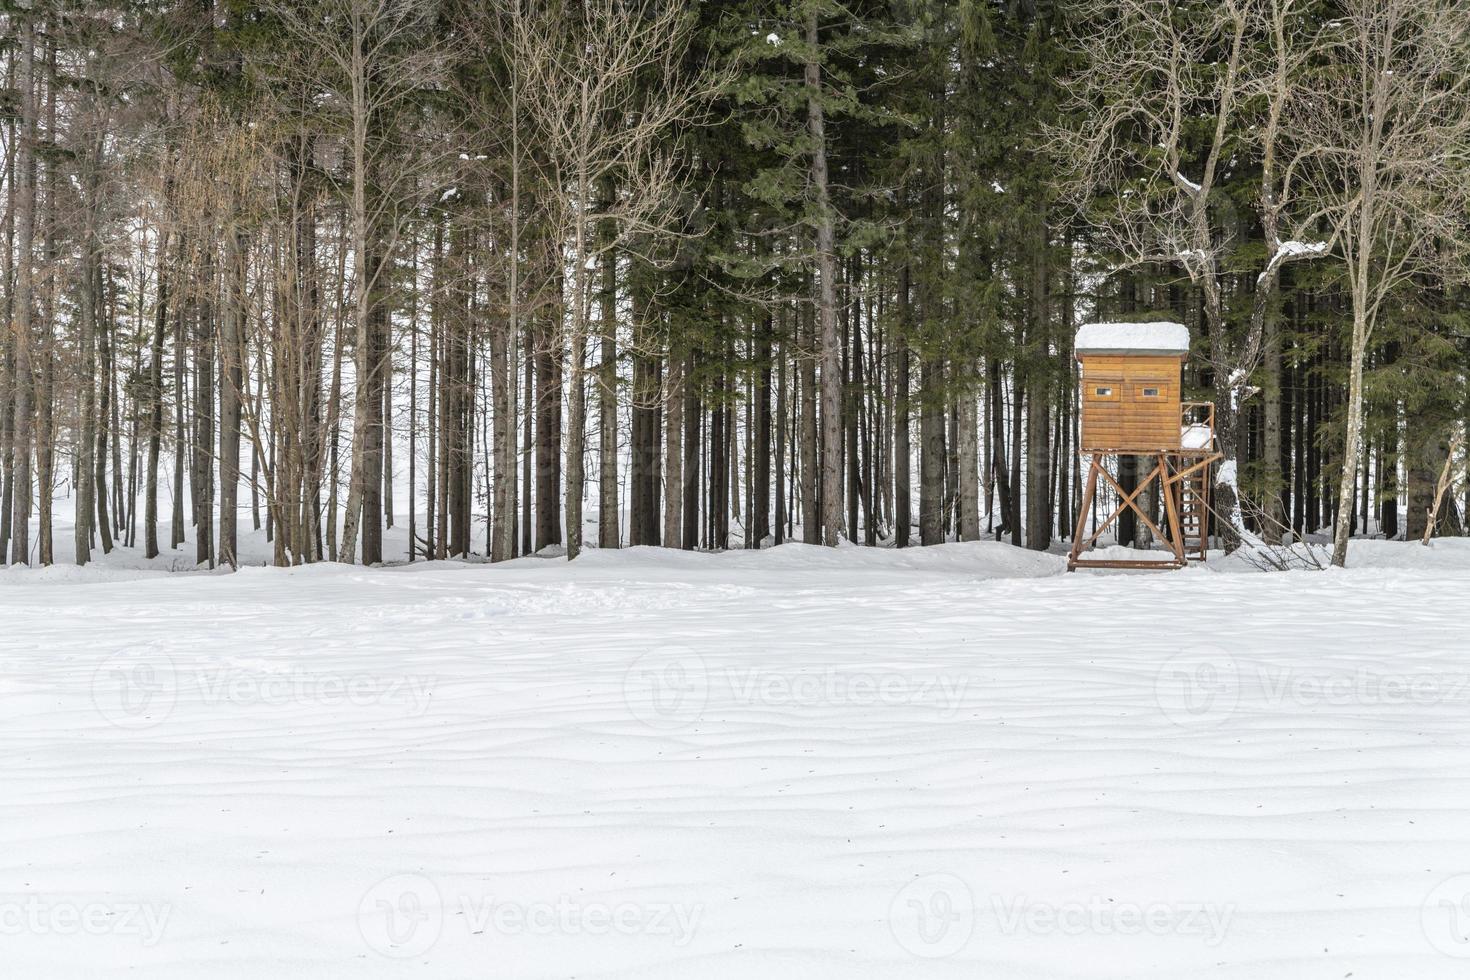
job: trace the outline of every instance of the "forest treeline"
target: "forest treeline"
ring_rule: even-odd
[[[1470,17],[1455,0],[891,0],[728,0],[33,0],[0,4],[0,131],[3,153],[0,553],[11,563],[84,562],[120,546],[235,566],[244,533],[264,530],[277,564],[441,558],[634,545],[718,549],[784,542],[914,545],[993,536],[1039,550],[1072,533],[1080,489],[1074,329],[1085,320],[1180,320],[1195,338],[1186,395],[1215,402],[1223,453],[1218,526],[1226,543],[1336,530],[1340,561],[1350,532],[1418,536],[1432,518],[1446,534],[1462,527],[1467,348],[1464,250],[1470,182]],[[384,550],[384,529],[407,523],[409,551]],[[1124,519],[1119,538],[1147,547],[1144,523]]]

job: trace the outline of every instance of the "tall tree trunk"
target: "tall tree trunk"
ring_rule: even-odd
[[[564,507],[566,527],[566,555],[568,560],[576,560],[582,549],[584,527],[583,508],[586,488],[587,398],[586,360],[589,335],[592,286],[589,278],[590,226],[584,209],[590,204],[591,187],[584,153],[578,172],[576,202],[578,211],[570,250],[572,278],[572,307],[569,332],[569,377],[567,389]]]
[[[682,412],[684,429],[683,472],[681,481],[683,493],[682,533],[681,537],[683,550],[693,550],[698,547],[699,529],[700,455],[702,416],[699,394],[692,381],[695,361],[692,352],[688,357],[684,370],[684,403]]]
[[[1049,330],[1049,273],[1048,250],[1050,241],[1044,202],[1036,219],[1036,238],[1033,249],[1026,345],[1028,353],[1025,375],[1028,382],[1026,425],[1026,462],[1027,474],[1025,547],[1043,552],[1050,546],[1052,526],[1050,507],[1050,461],[1051,457],[1049,408],[1051,404]]]
[[[191,494],[195,503],[196,545],[196,563],[213,568],[214,563],[213,530],[214,511],[213,456],[215,383],[213,373],[215,324],[213,303],[206,299],[198,304],[195,323],[193,426],[193,464],[191,474]],[[213,263],[206,258],[201,275],[206,297],[213,291]]]
[[[517,126],[512,124],[512,134],[509,247],[507,253],[507,320],[497,335],[492,333],[492,379],[495,401],[495,475],[492,538],[489,551],[492,562],[514,558],[516,546],[517,482],[516,442],[517,430],[517,374],[515,360],[515,346],[521,334],[520,276],[521,266],[520,239],[521,201],[519,133]],[[518,105],[518,85],[512,84],[513,111]]]
[[[15,172],[17,210],[17,256],[12,321],[14,357],[13,379],[14,393],[14,414],[12,478],[11,563],[29,564],[29,528],[32,481],[31,469],[33,394],[34,381],[31,354],[33,335],[34,247],[36,207],[36,174],[35,151],[37,124],[34,61],[34,28],[29,13],[19,16],[20,23],[18,84],[21,116]]]
[[[408,313],[409,339],[409,366],[408,389],[409,398],[408,441],[408,562],[414,562],[418,552],[417,525],[417,503],[418,491],[417,468],[418,424],[418,364],[420,328],[419,323],[419,312],[420,254],[418,242],[414,241],[411,250],[411,279],[413,286],[410,296],[410,307]]]
[[[617,320],[617,254],[608,241],[613,233],[610,228],[604,228],[603,233],[605,241],[599,257],[601,280],[599,294],[600,362],[597,374],[599,417],[599,503],[598,548],[616,549],[620,546],[617,441],[617,357],[616,342]],[[610,203],[615,192],[610,186],[605,192]]]
[[[381,394],[381,406],[379,411],[381,438],[381,507],[383,528],[394,527],[394,495],[393,440],[394,424],[391,352],[393,348],[391,316],[385,315],[380,326],[381,333],[379,339],[384,375],[379,387]]]
[[[817,413],[816,358],[814,339],[815,327],[811,307],[803,308],[804,338],[800,376],[801,400],[800,447],[800,486],[804,544],[821,544],[822,528],[818,507],[818,436]]]
[[[187,329],[189,315],[193,312],[194,302],[185,291],[182,295],[182,301],[175,304],[173,312],[173,330],[174,352],[172,376],[174,396],[174,409],[173,428],[174,432],[171,525],[171,550],[177,549],[185,540],[184,491],[184,474],[185,458],[189,450],[186,423],[187,388],[186,372],[187,362]],[[187,251],[181,240],[179,251],[179,265],[185,268],[187,261]]]
[[[759,548],[770,534],[771,430],[771,402],[773,323],[772,313],[765,311],[756,327],[754,387],[752,410],[753,438],[752,457],[750,461],[751,481],[748,497],[751,518],[749,527],[748,546]]]
[[[921,359],[920,376],[920,543],[925,546],[944,543],[944,479],[946,465],[944,439],[945,419],[943,409],[943,369],[931,355]]]
[[[101,163],[101,148],[94,143],[94,149],[88,160],[85,184],[83,248],[79,294],[79,315],[81,367],[78,383],[81,387],[80,421],[81,427],[77,447],[77,479],[74,516],[74,552],[76,565],[85,565],[90,561],[91,551],[97,470],[96,462],[98,387],[97,340],[98,308],[102,301],[100,294],[100,246],[95,231],[97,186]]]
[[[804,67],[809,133],[812,145],[811,175],[816,209],[817,306],[819,329],[818,349],[821,361],[821,423],[822,427],[821,464],[821,521],[824,543],[829,546],[838,545],[842,530],[841,436],[841,341],[838,330],[835,273],[835,224],[828,188],[828,172],[821,72],[817,5],[810,5],[805,29],[808,57]]]
[[[381,256],[370,200],[372,175],[370,142],[375,130],[369,41],[361,17],[350,18],[351,40],[348,70],[350,129],[347,140],[351,180],[349,211],[354,268],[352,305],[355,346],[355,368],[350,470],[342,534],[336,557],[338,562],[349,563],[355,559],[360,532],[363,536],[362,560],[366,564],[381,560],[381,469],[379,419],[382,402],[379,390],[374,294]]]
[[[35,386],[33,395],[36,406],[35,436],[37,515],[37,557],[39,564],[46,566],[54,564],[53,513],[55,442],[56,430],[54,412],[55,386],[55,358],[51,328],[55,314],[54,304],[48,301],[43,308],[40,356],[41,360],[40,383]],[[48,254],[54,254],[53,249],[47,249]]]
[[[1353,328],[1348,379],[1348,400],[1344,421],[1345,431],[1338,489],[1336,517],[1334,524],[1332,564],[1339,567],[1345,566],[1351,527],[1357,469],[1359,463],[1363,406],[1362,378],[1369,331],[1365,310],[1366,301],[1354,297]]]
[[[664,458],[665,480],[663,524],[663,544],[670,548],[680,548],[683,543],[682,525],[684,460],[682,454],[686,379],[683,375],[684,358],[671,351],[668,357],[668,366],[664,377],[663,401],[666,406],[664,417]]]
[[[782,339],[777,360],[774,464],[775,468],[774,503],[775,507],[774,522],[774,543],[778,545],[785,542],[788,516],[786,501],[788,470],[786,463],[788,404],[788,389],[787,371],[789,343]],[[784,322],[785,313],[783,309],[782,317]],[[782,337],[786,336],[783,328]]]
[[[121,520],[120,511],[109,508],[109,491],[106,479],[109,439],[114,449],[114,493],[121,485],[121,454],[116,416],[117,408],[113,397],[116,375],[111,338],[114,308],[110,300],[112,290],[104,286],[100,293],[104,297],[103,314],[96,324],[96,337],[101,373],[98,385],[94,455],[95,472],[92,486],[95,503],[95,522],[104,555],[113,549],[114,519]],[[99,262],[96,271],[101,283],[108,284],[108,278],[103,278]],[[0,539],[0,556],[5,549]]]
[[[163,363],[167,322],[169,317],[170,283],[167,265],[172,235],[161,235],[156,250],[157,277],[156,304],[149,370],[149,439],[145,482],[145,557],[154,558],[160,554],[158,531],[159,499],[159,470],[164,419],[163,384]]]
[[[242,408],[245,379],[247,279],[243,233],[226,233],[224,310],[221,317],[220,372],[219,542],[218,551],[220,562],[234,568],[239,567],[237,522],[242,426]]]
[[[360,310],[366,327],[358,332],[364,347],[358,358],[360,370],[357,381],[364,415],[362,437],[354,456],[354,465],[359,475],[358,532],[361,536],[360,559],[365,566],[382,563],[383,505],[382,493],[384,420],[383,415],[383,388],[389,381],[389,366],[387,352],[387,311],[380,283],[385,258],[376,239],[367,242],[368,253],[363,269],[367,288],[363,296],[364,307]],[[348,549],[348,536],[344,530],[342,549]],[[347,517],[351,520],[353,509],[349,506]]]
[[[0,174],[6,189],[5,205],[0,215],[0,225],[3,229],[3,240],[0,244],[0,284],[4,289],[4,305],[0,309],[0,324],[4,325],[0,340],[0,566],[8,563],[11,536],[15,421],[15,262],[15,234],[17,203],[16,172],[16,144],[22,140],[20,121],[12,117],[7,127],[6,145],[9,150],[4,157],[4,167]],[[15,89],[16,58],[12,57],[3,84]]]
[[[660,401],[656,363],[649,350],[650,340],[646,319],[649,314],[650,301],[648,275],[642,274],[630,277],[633,343],[632,347],[631,436],[629,477],[630,493],[629,542],[635,546],[658,545],[660,541],[659,484],[659,407]]]
[[[541,315],[541,329],[536,356],[536,496],[536,551],[562,543],[559,500],[561,491],[562,353],[559,338],[560,313],[554,307]]]
[[[728,509],[728,494],[729,444],[727,426],[729,408],[726,380],[722,373],[714,379],[707,453],[709,461],[707,474],[706,547],[715,550],[726,550],[729,524]]]
[[[1274,303],[1265,315],[1263,335],[1262,390],[1262,461],[1267,479],[1264,494],[1265,523],[1260,530],[1264,540],[1271,544],[1279,544],[1285,519],[1282,459],[1282,352],[1281,317]]]
[[[493,416],[492,431],[493,482],[491,490],[491,525],[488,555],[493,562],[505,561],[512,557],[514,548],[516,463],[514,455],[516,428],[514,414],[516,375],[513,359],[513,338],[517,333],[515,318],[518,305],[512,301],[510,321],[497,323],[491,328],[490,345],[490,366]]]
[[[534,330],[535,316],[525,316],[522,331],[522,349],[524,361],[523,393],[524,417],[522,424],[521,495],[520,529],[522,554],[532,554],[536,548],[533,523],[535,436],[538,396],[535,386],[535,376],[537,357],[535,350]]]
[[[997,541],[1003,533],[1011,530],[1008,523],[1011,510],[1010,503],[1011,493],[1004,432],[1004,379],[999,358],[991,358],[988,365],[987,386],[989,395],[987,412],[989,423],[988,438],[991,449],[987,461],[996,495],[996,501],[1000,516],[1000,524],[994,529]]]
[[[1400,483],[1398,476],[1399,452],[1395,438],[1394,445],[1380,445],[1378,467],[1381,486],[1380,492],[1379,519],[1380,529],[1387,540],[1395,540],[1399,534],[1399,505]],[[1395,436],[1399,427],[1399,406],[1397,402],[1393,406],[1392,420]]]
[[[861,382],[861,337],[859,303],[850,297],[846,305],[847,336],[843,384],[844,388],[843,409],[844,457],[846,481],[846,533],[849,541],[859,541],[859,514],[861,491],[859,443],[859,421],[862,405]]]
[[[911,264],[906,257],[900,270],[898,300],[900,305],[899,322],[894,334],[895,374],[895,397],[893,413],[894,443],[893,455],[894,477],[894,520],[897,548],[909,546],[912,525],[911,430],[910,405],[911,380],[910,376],[911,362],[908,346],[908,338],[912,329]]]
[[[977,398],[967,385],[958,393],[957,423],[959,472],[958,477],[959,539],[963,541],[977,541],[980,536],[980,503]],[[967,368],[966,375],[972,371]]]

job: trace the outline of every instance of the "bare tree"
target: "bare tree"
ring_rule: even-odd
[[[381,508],[384,388],[390,368],[387,316],[382,295],[393,250],[414,211],[410,203],[423,184],[421,178],[434,156],[429,145],[406,131],[402,118],[432,77],[441,56],[432,0],[271,0],[267,5],[296,43],[316,57],[307,62],[292,60],[279,66],[292,71],[306,70],[346,121],[344,159],[350,178],[349,210],[353,259],[352,299],[355,346],[354,408],[349,486],[337,561],[354,560],[360,525],[366,523],[361,556],[365,564],[381,561]]]
[[[587,348],[599,265],[611,254],[631,249],[635,242],[650,244],[672,233],[688,205],[686,172],[668,140],[673,130],[696,119],[712,86],[710,80],[685,68],[692,26],[682,7],[648,0],[588,0],[575,4],[531,5],[521,0],[504,0],[512,23],[511,54],[517,65],[521,106],[536,140],[549,221],[565,245],[564,263],[570,292],[566,322],[570,363],[564,499],[567,557],[574,560],[582,548],[582,504],[585,486]],[[604,192],[608,181],[616,181],[617,194],[609,199]]]
[[[455,170],[456,186],[444,192],[446,198],[463,199],[465,182],[476,185],[471,200],[486,203],[484,222],[493,257],[499,260],[504,312],[493,319],[488,335],[492,408],[490,497],[489,556],[493,562],[514,557],[518,482],[516,428],[518,409],[517,340],[532,333],[524,328],[536,317],[527,312],[553,285],[535,276],[542,264],[527,261],[528,243],[535,247],[539,189],[527,171],[524,129],[528,128],[522,110],[523,66],[517,57],[498,59],[488,78],[476,70],[457,77],[456,90],[462,111],[463,144],[486,152],[462,152]],[[514,51],[522,14],[513,4],[467,4],[460,12],[466,62],[479,62],[483,50]],[[524,354],[530,360],[537,355],[528,342]]]
[[[214,253],[210,265],[218,270],[219,283],[206,282],[204,299],[219,308],[202,346],[218,350],[219,440],[218,466],[219,514],[218,557],[222,563],[238,568],[238,535],[236,517],[240,471],[240,452],[247,394],[245,387],[248,309],[248,234],[269,209],[271,171],[279,161],[262,140],[258,123],[270,118],[261,110],[253,124],[233,119],[213,105],[201,112],[182,147],[185,165],[176,188],[179,212],[190,220],[189,236]],[[208,480],[214,461],[205,449],[207,437],[196,440],[196,453],[202,457],[192,476]],[[215,541],[209,531],[214,509],[210,500],[198,515],[200,543]],[[292,446],[304,443],[309,420],[292,418]],[[211,397],[203,377],[195,380],[199,399]],[[278,522],[283,537],[290,537],[291,520]],[[282,398],[282,415],[290,417],[289,400]]]
[[[1341,259],[1353,309],[1345,432],[1334,534],[1333,565],[1345,565],[1362,440],[1364,363],[1370,342],[1387,301],[1402,286],[1425,275],[1447,281],[1463,278],[1470,239],[1464,221],[1470,206],[1470,9],[1457,0],[1347,0],[1342,17],[1327,26],[1326,62],[1312,74],[1309,89],[1299,101],[1291,122],[1312,156],[1303,173],[1308,193],[1335,230],[1335,252]]]
[[[81,363],[77,382],[81,390],[80,421],[77,449],[77,480],[74,516],[74,552],[76,564],[85,565],[90,559],[98,488],[105,492],[95,457],[97,446],[97,340],[99,316],[102,251],[101,237],[103,156],[107,138],[110,104],[101,98],[95,65],[89,65],[82,114],[88,125],[85,151],[77,154],[82,194],[81,274],[79,288],[79,340]],[[108,547],[107,529],[103,526],[104,547]]]

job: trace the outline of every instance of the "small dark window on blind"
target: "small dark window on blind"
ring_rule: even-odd
[[[1095,387],[1095,397],[1110,397],[1113,393],[1112,387],[1102,386]]]
[[[1142,396],[1148,398],[1155,398],[1159,396],[1161,390],[1157,387],[1146,387],[1142,389]]]

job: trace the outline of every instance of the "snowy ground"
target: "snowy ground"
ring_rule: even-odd
[[[19,977],[521,978],[1118,977],[1460,978],[1470,974],[1470,665],[1464,627],[1470,547],[1446,540],[1434,548],[1359,542],[1346,573],[1222,574],[1229,566],[1160,574],[1059,574],[1063,559],[983,543],[898,552],[788,546],[758,554],[590,553],[575,563],[530,558],[501,566],[430,564],[375,570],[335,566],[182,576],[102,568],[0,571],[0,975]]]

